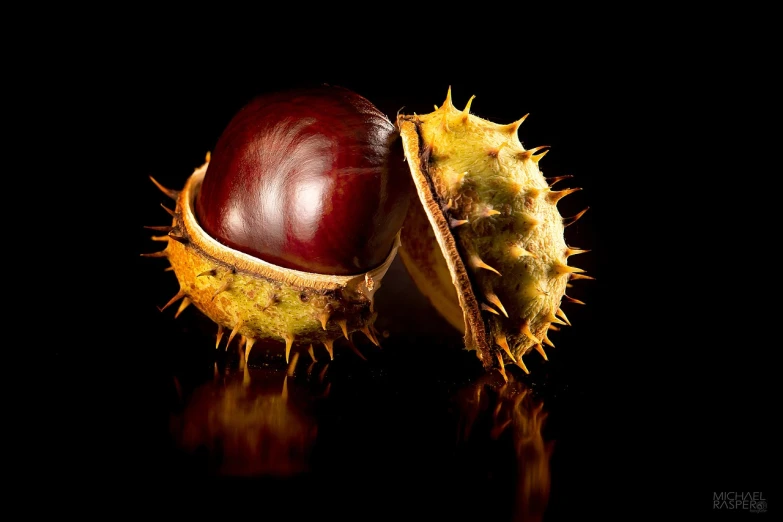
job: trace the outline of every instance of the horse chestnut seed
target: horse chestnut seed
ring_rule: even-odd
[[[547,146],[525,149],[516,133],[526,117],[503,125],[470,114],[472,97],[462,111],[453,106],[450,88],[444,103],[430,114],[398,114],[395,125],[366,99],[347,89],[325,86],[258,96],[233,118],[218,141],[213,158],[191,175],[182,191],[159,188],[177,201],[172,226],[150,227],[168,233],[154,238],[168,243],[165,250],[147,256],[168,258],[181,288],[163,309],[182,299],[178,314],[191,303],[218,324],[218,346],[225,327],[231,330],[227,344],[238,334],[247,354],[259,338],[284,339],[287,360],[294,342],[308,347],[313,358],[313,342],[323,343],[332,357],[334,340],[344,336],[351,343],[350,333],[359,329],[375,343],[373,297],[398,250],[417,287],[452,325],[463,331],[466,350],[473,350],[487,369],[497,366],[504,378],[506,361],[528,371],[522,357],[534,350],[547,360],[543,344],[554,346],[547,334],[570,322],[560,306],[564,301],[585,304],[565,294],[573,281],[593,278],[568,262],[569,257],[589,251],[567,245],[564,231],[588,210],[564,219],[556,205],[579,188],[553,189],[555,183],[570,176],[545,177],[538,166]]]
[[[238,334],[247,358],[254,343],[263,337],[285,340],[287,360],[293,345],[307,346],[312,356],[313,343],[322,343],[333,358],[333,342],[340,337],[347,338],[352,348],[350,333],[359,329],[377,344],[373,298],[399,247],[399,233],[415,189],[402,150],[399,129],[367,99],[343,87],[321,86],[262,95],[252,100],[231,119],[206,163],[192,174],[181,192],[157,186],[176,201],[172,226],[150,227],[168,234],[153,238],[167,242],[166,250],[144,256],[168,258],[180,285],[180,290],[163,308],[182,300],[178,314],[191,303],[218,325],[217,348],[226,328],[231,332],[227,344]]]
[[[256,97],[234,117],[219,139],[196,202],[196,215],[205,231],[223,244],[283,267],[323,274],[350,275],[376,267],[387,257],[405,216],[413,186],[395,126],[368,100],[344,88],[323,86]]]

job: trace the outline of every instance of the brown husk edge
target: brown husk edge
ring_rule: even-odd
[[[421,140],[415,116],[399,115],[397,122],[403,142],[403,147],[420,201],[432,227],[439,246],[447,263],[462,311],[465,325],[464,336],[465,349],[476,351],[478,357],[486,368],[492,367],[494,363],[491,353],[491,347],[488,342],[486,327],[467,271],[461,257],[447,219],[442,210],[442,204],[427,174],[427,157],[422,153]]]

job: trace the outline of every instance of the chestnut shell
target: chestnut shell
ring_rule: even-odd
[[[399,138],[398,128],[368,100],[346,88],[324,85],[257,96],[234,116],[218,140],[196,202],[196,216],[205,231],[222,244],[282,267],[319,274],[347,275],[360,273],[380,265],[389,254],[405,217],[414,189]]]

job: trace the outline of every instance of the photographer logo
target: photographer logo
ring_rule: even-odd
[[[763,495],[763,492],[713,492],[713,509],[724,510],[739,510],[748,511],[752,513],[763,513],[767,511],[767,502]]]

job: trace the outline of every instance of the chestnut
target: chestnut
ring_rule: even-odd
[[[313,343],[323,343],[332,357],[334,340],[344,336],[352,347],[350,332],[362,331],[377,345],[373,297],[399,248],[402,260],[420,290],[452,325],[464,332],[465,349],[473,350],[486,368],[498,367],[504,378],[506,361],[528,371],[522,357],[534,350],[547,360],[543,345],[554,346],[547,333],[570,323],[561,306],[562,301],[585,304],[565,294],[574,280],[594,279],[568,262],[569,257],[589,251],[567,245],[564,231],[588,210],[564,219],[558,210],[557,202],[580,188],[553,189],[556,183],[571,176],[545,178],[538,166],[548,147],[524,148],[516,133],[526,116],[508,124],[498,124],[469,113],[473,97],[461,111],[452,104],[450,87],[445,102],[429,114],[398,115],[394,124],[368,100],[346,88],[325,86],[260,95],[236,114],[222,134],[211,158],[191,175],[182,191],[159,188],[177,201],[171,226],[153,227],[168,234],[157,238],[169,242],[165,250],[148,256],[169,258],[181,288],[163,309],[182,299],[178,314],[191,303],[218,324],[217,347],[226,328],[231,331],[227,343],[239,334],[247,357],[258,338],[282,339],[287,361],[294,342],[313,353]]]
[[[344,88],[323,86],[258,96],[236,114],[219,139],[196,201],[196,216],[205,232],[225,245],[285,268],[330,275],[348,275],[366,271],[381,264],[388,255],[405,216],[413,187],[395,126],[368,100]]]
[[[295,342],[313,353],[313,343],[323,343],[333,358],[333,341],[342,336],[350,340],[351,331],[362,331],[377,345],[373,298],[399,247],[399,233],[414,191],[409,169],[405,165],[398,128],[367,99],[346,88],[324,85],[259,95],[248,103],[230,120],[205,164],[192,174],[181,192],[157,186],[176,201],[172,226],[150,227],[166,233],[167,249],[147,256],[168,258],[181,289],[163,308],[182,300],[178,313],[192,303],[218,325],[217,348],[225,331],[231,331],[227,343],[239,334],[247,358],[254,343],[261,338],[279,339],[286,343],[286,361]]]

